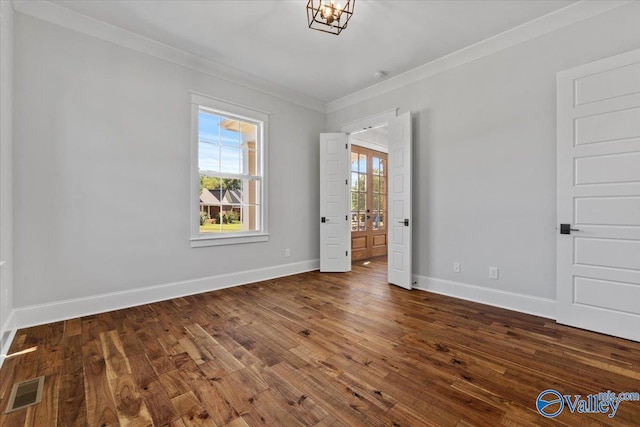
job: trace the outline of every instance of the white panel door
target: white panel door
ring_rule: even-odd
[[[559,73],[557,89],[558,98],[557,183],[558,187],[557,288],[557,322],[629,339],[640,341],[640,50],[637,50]]]
[[[412,232],[411,201],[412,197],[411,182],[411,112],[407,112],[389,121],[388,182],[388,282],[408,289],[412,289]]]
[[[320,215],[321,219],[320,228],[320,272],[345,272],[351,270],[350,242],[349,201],[349,183],[348,156],[350,152],[346,134],[342,133],[325,133],[320,135]]]

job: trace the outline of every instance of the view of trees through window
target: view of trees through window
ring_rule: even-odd
[[[201,108],[198,115],[198,162],[200,185],[199,211],[200,233],[222,233],[260,230],[261,225],[260,210],[260,200],[262,180],[259,159],[259,123],[254,123],[214,112],[207,109]]]

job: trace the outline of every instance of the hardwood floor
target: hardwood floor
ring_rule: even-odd
[[[623,426],[640,425],[640,402],[621,402],[613,419],[603,414],[572,414],[567,408],[555,419],[544,418],[535,409],[537,395],[546,388],[583,396],[603,391],[640,392],[640,344],[558,325],[550,320],[419,291],[408,291],[386,284],[385,260],[377,259],[366,265],[357,262],[352,273],[334,274],[309,273],[21,330],[16,334],[10,353],[25,352],[8,358],[0,372],[0,426],[147,426],[342,426],[527,426],[548,425],[589,426],[608,425]],[[45,392],[41,403],[9,414],[4,414],[12,383],[45,374]]]

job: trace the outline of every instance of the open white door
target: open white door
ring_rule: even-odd
[[[351,271],[349,207],[349,175],[348,168],[349,148],[346,133],[322,133],[320,137],[320,214],[321,218],[320,229],[320,272],[344,272]]]
[[[410,290],[412,286],[412,219],[411,215],[412,211],[411,204],[412,197],[411,174],[411,112],[407,112],[389,121],[388,184],[388,282]]]
[[[558,199],[557,203],[559,231],[557,239],[557,322],[628,339],[640,341],[640,50],[638,50],[558,73],[558,146],[557,171]]]

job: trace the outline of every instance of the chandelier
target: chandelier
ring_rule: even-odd
[[[308,26],[312,29],[329,33],[339,35],[341,31],[347,27],[347,24],[353,13],[355,0],[347,0],[343,8],[338,2],[337,4],[332,0],[308,0],[307,9]]]

